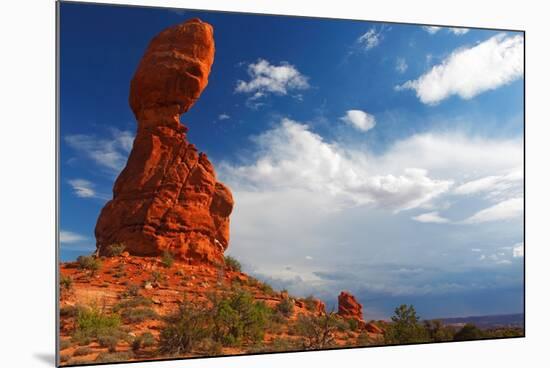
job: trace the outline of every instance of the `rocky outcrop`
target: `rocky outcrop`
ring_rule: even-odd
[[[217,181],[214,168],[205,153],[199,153],[196,147],[187,141],[186,133],[188,129],[178,120],[196,101],[206,86],[214,56],[213,28],[209,25],[197,19],[193,19],[165,30],[151,41],[131,82],[129,103],[137,119],[137,134],[127,163],[114,184],[112,200],[102,209],[95,228],[96,244],[100,255],[106,255],[107,246],[114,243],[123,243],[130,254],[136,256],[157,256],[168,250],[178,259],[192,263],[223,263],[223,253],[229,243],[229,218],[234,204],[231,192],[225,185]]]
[[[338,297],[338,315],[346,319],[354,319],[364,324],[362,306],[351,293],[346,291],[342,291]]]

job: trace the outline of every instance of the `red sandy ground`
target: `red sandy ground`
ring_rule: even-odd
[[[60,265],[61,275],[72,278],[72,285],[69,290],[61,290],[60,308],[75,306],[87,306],[94,305],[108,312],[124,298],[123,294],[130,284],[138,285],[140,295],[151,299],[153,303],[151,307],[161,317],[166,316],[178,310],[179,304],[185,300],[192,301],[207,301],[207,296],[215,292],[225,294],[235,292],[236,288],[250,292],[256,300],[261,300],[274,309],[288,295],[280,292],[266,290],[262,283],[244,273],[232,271],[211,265],[192,265],[175,262],[169,269],[163,265],[161,259],[156,257],[137,257],[125,255],[115,257],[101,257],[102,267],[93,276],[89,270],[79,269],[76,262],[64,263]],[[307,309],[304,300],[291,297],[295,302],[293,313],[288,319],[288,324],[275,331],[266,331],[264,338],[264,346],[269,346],[276,338],[288,340],[300,341],[301,336],[293,336],[288,327],[297,320],[299,314],[310,315],[319,313]],[[72,355],[80,346],[73,344],[61,350],[62,364],[80,364],[93,362],[99,353],[109,351],[94,341],[88,344],[90,354],[76,356]],[[153,319],[133,324],[124,323],[125,327],[133,337],[149,331],[154,337],[156,344],[164,322],[160,319]],[[335,333],[336,346],[356,346],[361,345],[357,340],[361,333],[367,334],[372,344],[380,341],[383,335],[349,330]],[[68,343],[76,327],[75,317],[60,317],[60,340]],[[134,356],[131,360],[140,360],[166,358],[155,353],[156,345]],[[243,354],[253,351],[251,346],[223,347],[221,354]],[[122,340],[116,347],[116,352],[132,351],[130,344]],[[151,283],[153,272],[162,275],[161,280]],[[182,357],[195,356],[198,354],[190,354]]]

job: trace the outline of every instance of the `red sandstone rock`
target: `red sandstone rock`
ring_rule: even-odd
[[[355,319],[360,322],[364,323],[362,310],[362,306],[356,299],[352,294],[346,291],[342,291],[338,297],[338,315],[344,318],[349,319]]]
[[[231,192],[225,185],[217,181],[214,168],[204,153],[200,153],[186,138],[187,127],[180,123],[179,117],[193,105],[207,84],[214,53],[213,29],[210,25],[197,19],[193,19],[163,31],[151,41],[132,80],[130,90],[130,104],[138,123],[137,134],[127,163],[117,179],[113,189],[113,199],[106,204],[99,217],[95,228],[96,244],[100,255],[105,255],[105,247],[113,243],[124,243],[126,251],[136,256],[158,256],[168,249],[178,259],[192,263],[223,263],[223,253],[229,243],[229,218],[234,204]]]
[[[376,334],[383,334],[384,332],[381,328],[374,324],[369,322],[365,324],[364,329],[368,332]]]

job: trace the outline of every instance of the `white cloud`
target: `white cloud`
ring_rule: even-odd
[[[218,120],[225,120],[230,119],[230,116],[227,114],[223,113],[218,116]]]
[[[96,193],[94,189],[93,190],[94,185],[90,181],[83,179],[70,179],[72,180],[68,180],[69,184],[71,185],[73,189],[75,194],[79,197],[84,198],[88,198],[95,197]]]
[[[505,200],[485,209],[481,210],[465,220],[464,223],[469,224],[475,224],[494,221],[499,221],[512,219],[523,215],[523,198],[513,198]]]
[[[467,28],[449,28],[449,31],[454,34],[457,35],[463,35],[469,32],[469,29]]]
[[[95,185],[91,182],[87,180],[83,179],[71,179],[67,181],[71,186],[75,195],[81,198],[92,198],[109,199],[107,195],[99,193],[95,190]]]
[[[502,200],[513,197],[521,196],[523,192],[523,170],[519,169],[516,169],[507,174],[487,176],[466,182],[460,185],[454,189],[454,193],[460,195],[468,195],[485,194],[488,199],[495,200]]]
[[[434,34],[440,31],[442,27],[436,26],[423,26],[422,28],[427,32],[430,34]]]
[[[273,129],[264,133],[255,139],[260,153],[252,164],[235,166],[224,163],[220,168],[227,181],[235,186],[265,190],[298,189],[319,193],[334,198],[333,208],[338,208],[369,204],[392,210],[397,212],[418,207],[449,190],[452,184],[452,180],[440,180],[429,177],[427,170],[411,167],[403,167],[390,173],[378,173],[369,169],[370,161],[375,159],[369,153],[352,151],[335,143],[328,143],[320,136],[310,131],[308,126],[288,119],[283,119],[280,125]]]
[[[431,212],[418,215],[419,216],[412,217],[413,220],[424,223],[448,223],[449,221],[448,219],[441,216],[440,215],[437,211],[433,211],[435,212]]]
[[[470,48],[461,48],[456,50],[440,64],[434,66],[427,72],[415,80],[410,80],[395,88],[399,91],[409,89],[414,90],[420,101],[426,104],[434,105],[453,95],[457,95],[464,99],[470,99],[481,93],[498,88],[523,77],[523,48],[524,42],[523,37],[519,35],[510,37],[505,34],[499,34]]]
[[[63,243],[77,243],[88,240],[88,238],[80,234],[69,231],[60,230],[59,237],[60,242]]]
[[[376,121],[374,116],[366,112],[359,110],[348,110],[344,116],[339,119],[359,130],[365,132],[375,127]]]
[[[115,129],[111,129],[111,138],[99,138],[93,135],[78,134],[65,136],[65,142],[72,148],[82,153],[87,157],[92,160],[98,165],[116,174],[123,168],[127,160],[128,155],[132,147],[134,138],[134,134],[129,131],[122,131]]]
[[[251,94],[250,100],[255,100],[263,97],[268,94],[285,95],[290,91],[295,90],[304,90],[309,88],[308,78],[300,73],[293,65],[283,62],[279,65],[273,65],[268,61],[260,58],[257,62],[248,65],[248,73],[251,79],[247,82],[242,80],[238,81],[234,92]]]
[[[522,242],[515,244],[513,248],[512,247],[512,252],[513,258],[520,258],[524,257],[524,243]]]
[[[481,252],[481,249],[477,248],[472,248],[471,251],[474,252]]]
[[[312,257],[308,255],[309,256],[305,256],[305,259],[307,260],[311,260],[314,258]]]
[[[468,28],[463,28],[449,27],[451,28],[446,28],[449,32],[455,35],[463,35],[470,31],[469,30]],[[443,29],[443,27],[435,26],[423,26],[422,28],[427,32],[432,35],[438,32]]]
[[[370,29],[365,33],[358,38],[357,41],[365,50],[369,50],[379,45],[381,41],[382,37],[381,31],[377,31],[374,27]]]
[[[396,60],[396,64],[395,67],[396,71],[402,74],[408,69],[408,64],[407,64],[405,59],[403,58],[399,58]]]

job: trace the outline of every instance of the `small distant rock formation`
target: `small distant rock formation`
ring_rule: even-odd
[[[178,259],[194,264],[223,262],[223,253],[229,245],[229,219],[234,203],[231,191],[216,179],[216,174],[213,166],[204,153],[199,153],[196,147],[187,141],[186,134],[188,130],[179,120],[181,114],[186,113],[197,100],[207,84],[215,50],[212,26],[198,19],[192,19],[181,24],[168,28],[152,39],[131,82],[129,102],[137,120],[137,133],[127,164],[114,183],[113,198],[102,209],[95,228],[96,244],[99,255],[107,255],[107,246],[114,243],[124,243],[129,254],[136,256],[157,256],[168,250]]]
[[[346,319],[354,319],[358,321],[363,327],[365,323],[363,317],[362,306],[350,292],[346,291],[342,291],[338,297],[338,315]]]

